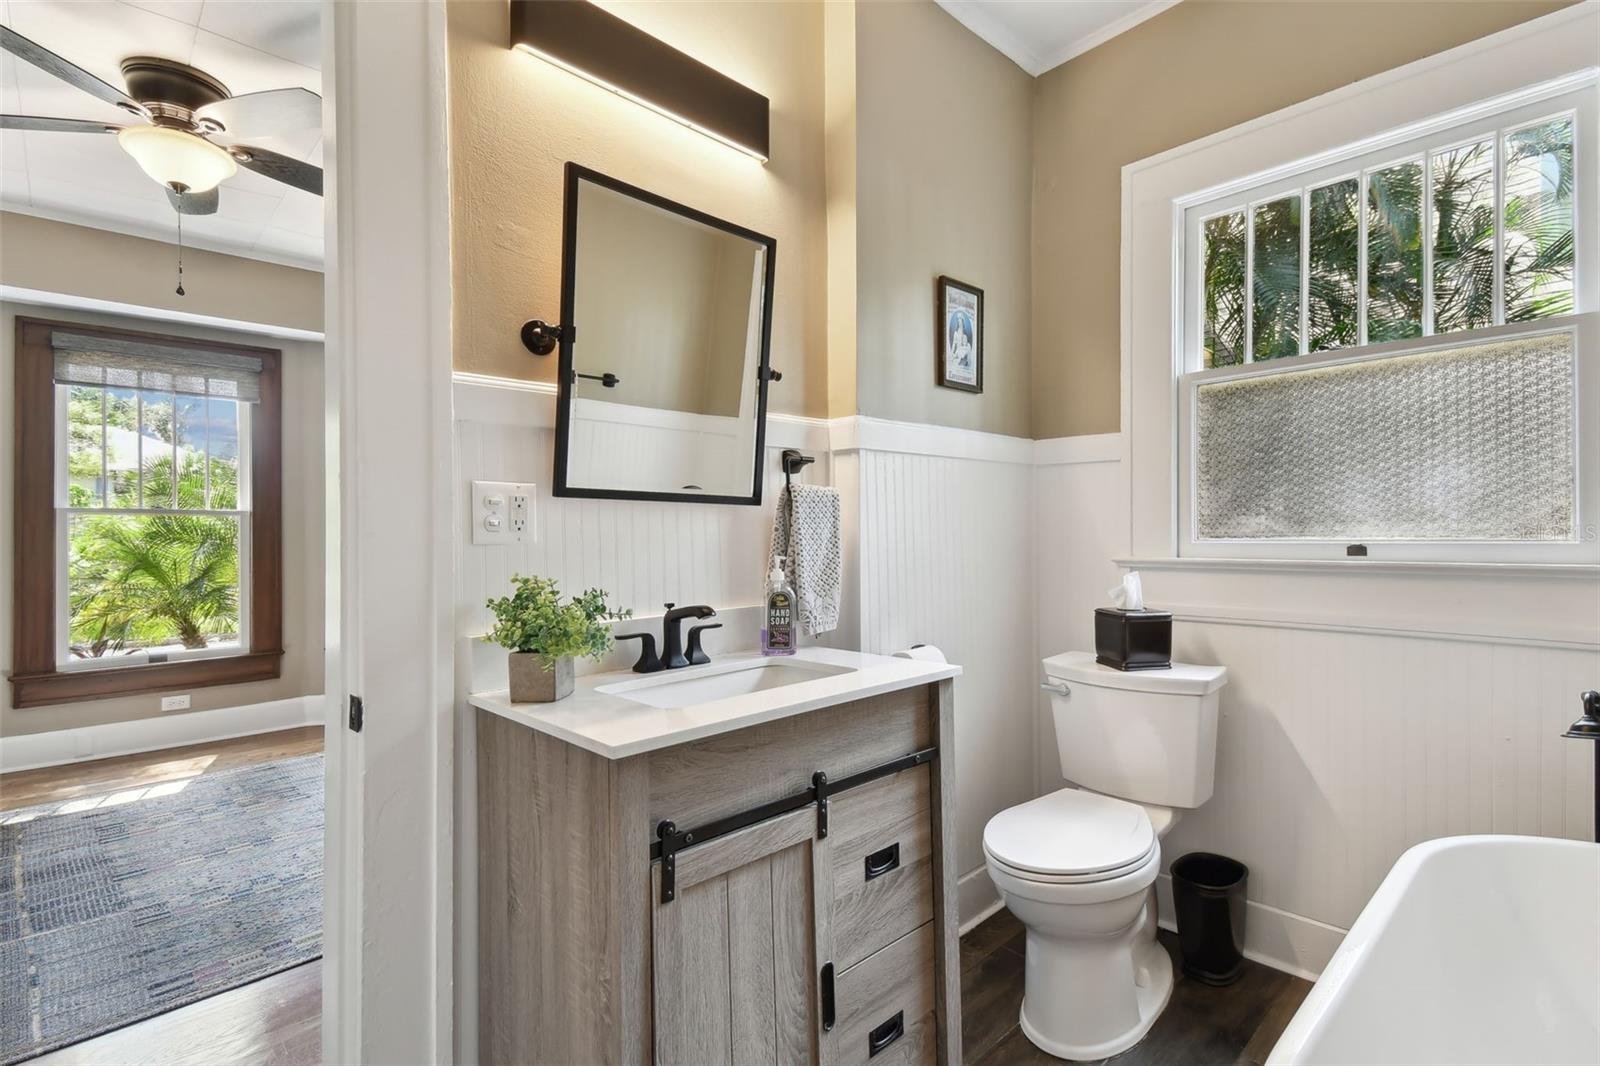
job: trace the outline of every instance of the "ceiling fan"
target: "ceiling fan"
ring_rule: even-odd
[[[135,55],[120,62],[126,93],[5,26],[0,26],[0,47],[28,63],[128,113],[136,122],[125,126],[84,119],[0,115],[0,129],[79,133],[110,133],[147,174],[165,188],[170,201],[179,214],[200,215],[216,213],[219,201],[218,185],[234,175],[240,166],[295,188],[321,196],[324,182],[321,168],[269,150],[240,143],[249,138],[321,129],[321,97],[308,89],[297,87],[232,96],[222,81],[201,70],[171,60]]]

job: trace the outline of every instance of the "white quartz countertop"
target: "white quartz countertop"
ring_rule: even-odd
[[[757,651],[722,655],[709,664],[641,676],[628,671],[580,676],[570,697],[553,703],[511,703],[508,690],[470,695],[469,704],[613,760],[623,758],[843,703],[959,676],[962,671],[957,665],[809,646],[788,657],[763,658]],[[656,683],[682,682],[745,671],[763,663],[819,670],[815,677],[766,689],[675,707],[656,707],[629,698],[623,693]]]

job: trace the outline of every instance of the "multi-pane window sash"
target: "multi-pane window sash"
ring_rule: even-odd
[[[1205,369],[1562,316],[1579,310],[1578,197],[1586,179],[1581,163],[1591,131],[1580,112],[1593,109],[1593,88],[1468,122],[1374,152],[1356,153],[1345,165],[1319,160],[1300,179],[1278,177],[1256,189],[1186,206],[1186,241],[1193,245],[1184,265],[1189,310],[1185,332],[1185,369]]]
[[[206,638],[210,645],[240,646],[245,638],[250,496],[249,453],[251,405],[259,400],[260,359],[228,352],[184,349],[57,330],[51,337],[61,425],[66,426],[58,518],[63,601],[58,604],[58,664],[68,669],[126,664],[130,653],[150,660],[197,652],[192,634],[183,650],[106,644],[85,636],[110,586],[102,574],[95,594],[92,558],[79,556],[79,545],[108,536],[127,538],[135,549],[178,521],[195,536],[194,554],[220,553],[234,580],[224,583],[233,602],[222,612],[237,639]]]

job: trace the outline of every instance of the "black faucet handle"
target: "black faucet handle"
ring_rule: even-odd
[[[657,672],[663,668],[660,660],[657,655],[655,637],[652,633],[644,633],[617,634],[614,639],[618,641],[636,639],[642,642],[640,656],[631,669],[635,672],[642,673]]]
[[[702,647],[702,632],[706,630],[721,628],[723,624],[719,622],[692,626],[689,631],[688,640],[687,657],[689,664],[694,665],[708,664],[710,659]]]

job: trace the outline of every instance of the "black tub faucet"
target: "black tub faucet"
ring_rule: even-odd
[[[680,608],[668,602],[663,617],[663,645],[660,661],[662,669],[673,669],[690,665],[690,661],[684,654],[681,629],[681,621],[686,618],[704,619],[715,616],[715,610],[708,605],[692,605]]]

